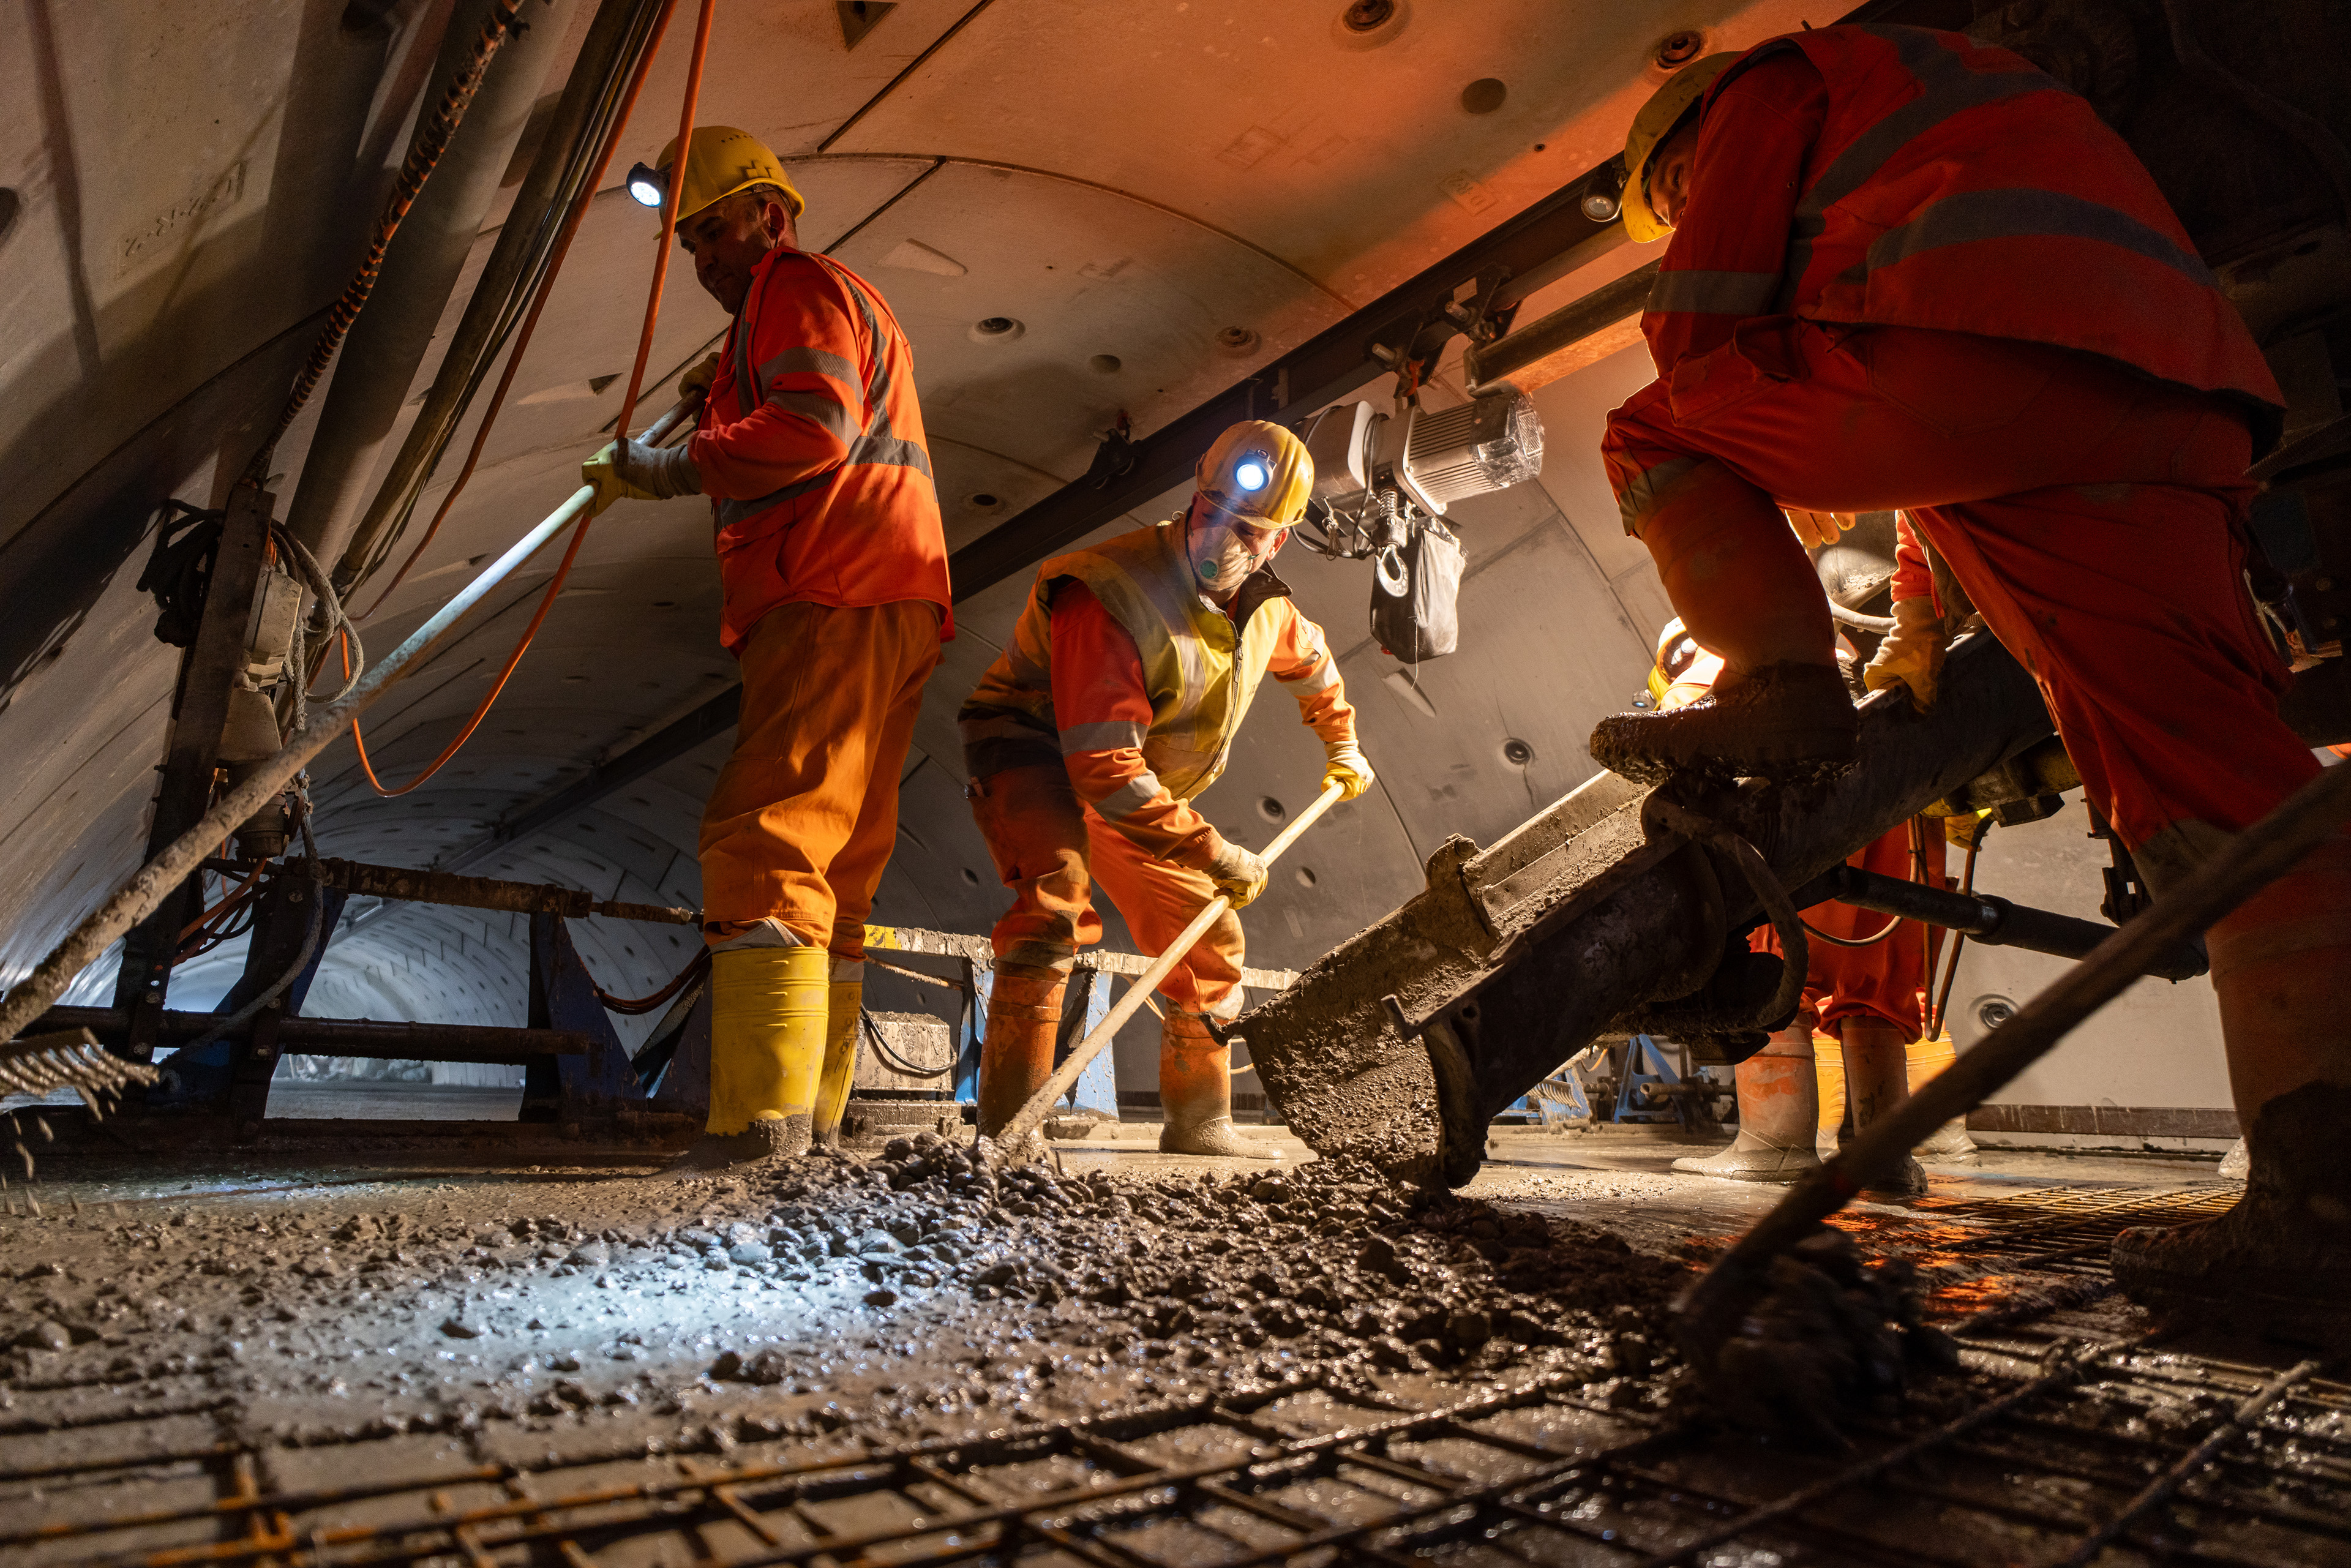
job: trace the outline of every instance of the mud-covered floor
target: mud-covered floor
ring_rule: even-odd
[[[1871,1251],[1917,1264],[1937,1322],[1970,1327],[1963,1367],[1848,1420],[1841,1453],[1695,1420],[1663,1317],[1670,1292],[1774,1198],[1770,1190],[1670,1174],[1678,1147],[1655,1140],[1505,1134],[1471,1187],[1436,1202],[1309,1159],[1293,1139],[1255,1132],[1278,1164],[1162,1157],[1129,1136],[1060,1145],[1054,1167],[994,1167],[937,1143],[712,1182],[656,1182],[649,1151],[384,1143],[317,1128],[244,1152],[158,1159],[102,1140],[63,1138],[0,1220],[7,1348],[0,1391],[0,1557],[47,1563],[183,1549],[211,1562],[493,1562],[898,1561],[1031,1550],[1073,1562],[1244,1562],[1299,1554],[1617,1563],[1686,1545],[1704,1563],[2059,1561],[2197,1441],[2219,1434],[2218,1459],[2132,1521],[2105,1561],[2351,1562],[2351,1397],[2335,1365],[2305,1366],[2239,1437],[2219,1430],[2246,1392],[2303,1363],[2306,1349],[2168,1334],[2107,1290],[2102,1243],[2134,1215],[2182,1218],[2228,1202],[2209,1162],[1993,1154],[1979,1170],[1940,1170],[1919,1205],[1857,1207],[1846,1223]],[[2030,1402],[1715,1546],[1705,1531],[2023,1389]],[[1016,1527],[1006,1511],[1104,1491],[1120,1500]],[[599,1514],[518,1513],[516,1499],[593,1496]]]

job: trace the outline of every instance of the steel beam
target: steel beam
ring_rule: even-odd
[[[208,807],[228,711],[230,689],[246,658],[249,621],[262,578],[275,497],[250,484],[238,484],[231,493],[194,639],[181,663],[166,752],[162,764],[144,858],[150,861],[197,823]],[[115,1036],[131,1060],[151,1060],[180,934],[200,911],[199,880],[191,876],[125,938],[114,1003],[132,1015],[130,1029]]]
[[[591,1048],[588,1036],[576,1030],[540,1028],[528,1029],[297,1017],[281,1019],[275,1029],[277,1051],[378,1060],[443,1061],[526,1065],[541,1058],[587,1055]],[[102,1038],[122,1034],[128,1015],[116,1009],[57,1007],[43,1014],[30,1033],[85,1028]],[[167,1040],[196,1038],[219,1025],[215,1014],[167,1011],[161,1015],[161,1036]]]

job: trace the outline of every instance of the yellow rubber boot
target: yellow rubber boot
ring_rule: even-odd
[[[838,1149],[841,1124],[851,1093],[861,1043],[862,960],[846,960],[831,957],[823,1061],[815,1099],[811,1133],[814,1145],[829,1149]]]
[[[706,1132],[727,1138],[758,1130],[771,1153],[795,1155],[805,1152],[825,1042],[829,955],[820,947],[801,946],[721,951],[713,955],[711,1095]]]
[[[1840,1134],[1846,1114],[1846,1082],[1842,1041],[1836,1036],[1815,1030],[1813,1036],[1819,1102],[1817,1153],[1823,1162],[1835,1157],[1840,1151]]]
[[[1948,1121],[1913,1152],[1924,1163],[1972,1166],[1980,1164],[1980,1154],[1967,1132],[1964,1116]],[[1947,1030],[1935,1040],[1916,1041],[1907,1045],[1908,1090],[1913,1093],[1955,1061],[1957,1050]]]

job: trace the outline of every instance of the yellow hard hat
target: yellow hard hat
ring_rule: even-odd
[[[1220,507],[1266,528],[1289,528],[1301,518],[1314,481],[1313,463],[1303,443],[1285,426],[1264,421],[1244,421],[1229,426],[1200,459],[1196,474],[1196,488]]]
[[[795,219],[805,211],[805,202],[789,179],[778,159],[766,144],[741,129],[712,125],[694,128],[675,220],[681,224],[731,194],[757,185],[771,184],[783,192]],[[655,189],[664,193],[668,181],[674,178],[677,141],[674,137],[660,153],[654,171]],[[643,165],[631,177],[632,193],[636,193]]]
[[[1632,239],[1644,243],[1665,237],[1671,230],[1651,212],[1645,188],[1648,159],[1722,73],[1741,53],[1733,51],[1708,55],[1683,67],[1661,86],[1636,115],[1627,137],[1624,158],[1627,176],[1621,201],[1622,222]]]

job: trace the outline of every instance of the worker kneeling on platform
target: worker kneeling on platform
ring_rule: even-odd
[[[1223,772],[1234,737],[1265,674],[1287,685],[1326,748],[1326,779],[1353,799],[1373,783],[1339,671],[1320,627],[1299,613],[1269,564],[1302,513],[1312,484],[1312,462],[1291,432],[1267,422],[1231,426],[1199,462],[1196,496],[1180,517],[1046,562],[1003,653],[959,712],[975,815],[1014,904],[993,930],[996,968],[978,1083],[980,1131],[998,1131],[1050,1076],[1063,992],[1077,947],[1099,941],[1102,925],[1091,902],[1098,881],[1146,951],[1160,953],[1220,892],[1240,909],[1266,888],[1269,872],[1254,853],[1225,838],[1190,803]],[[1229,1053],[1207,1027],[1238,1013],[1244,937],[1228,910],[1159,988],[1166,999],[1160,1062],[1164,1152],[1230,1155],[1249,1154],[1230,1124]]]
[[[2249,457],[2277,431],[2283,399],[2259,350],[2146,169],[2085,101],[2013,55],[1948,32],[1844,25],[1792,35],[1685,67],[1643,110],[1627,142],[1624,219],[1636,240],[1672,236],[1643,324],[1660,377],[1611,414],[1602,451],[1628,531],[1646,543],[1689,633],[1726,663],[1710,696],[1671,713],[1616,715],[1593,733],[1594,757],[1625,776],[1657,781],[1684,768],[1790,780],[1835,769],[1855,756],[1856,726],[1820,581],[1782,513],[1901,509],[2040,687],[2088,791],[2159,897],[2317,772],[2312,753],[2276,715],[2287,671],[2263,638],[2242,581]],[[2135,1295],[2300,1305],[2351,1298],[2351,840],[2337,838],[2213,927],[2208,937],[2234,1095],[2252,1155],[2246,1198],[2220,1219],[2117,1239],[2116,1277]],[[1880,663],[1924,706],[1936,700],[1941,605],[1897,592],[1897,630]]]
[[[700,832],[705,938],[713,950],[711,1098],[705,1137],[674,1169],[690,1172],[832,1143],[847,1103],[856,1052],[865,923],[895,838],[898,788],[924,685],[952,628],[945,543],[906,339],[877,290],[837,262],[797,247],[795,222],[805,205],[772,152],[740,130],[697,127],[681,172],[674,141],[659,161],[660,178],[683,181],[676,230],[704,287],[735,317],[721,352],[686,373],[684,389],[707,389],[695,433],[684,445],[657,449],[623,437],[582,465],[600,499],[711,497],[724,596],[721,640],[741,664],[742,703],[736,746],[712,789]]]

